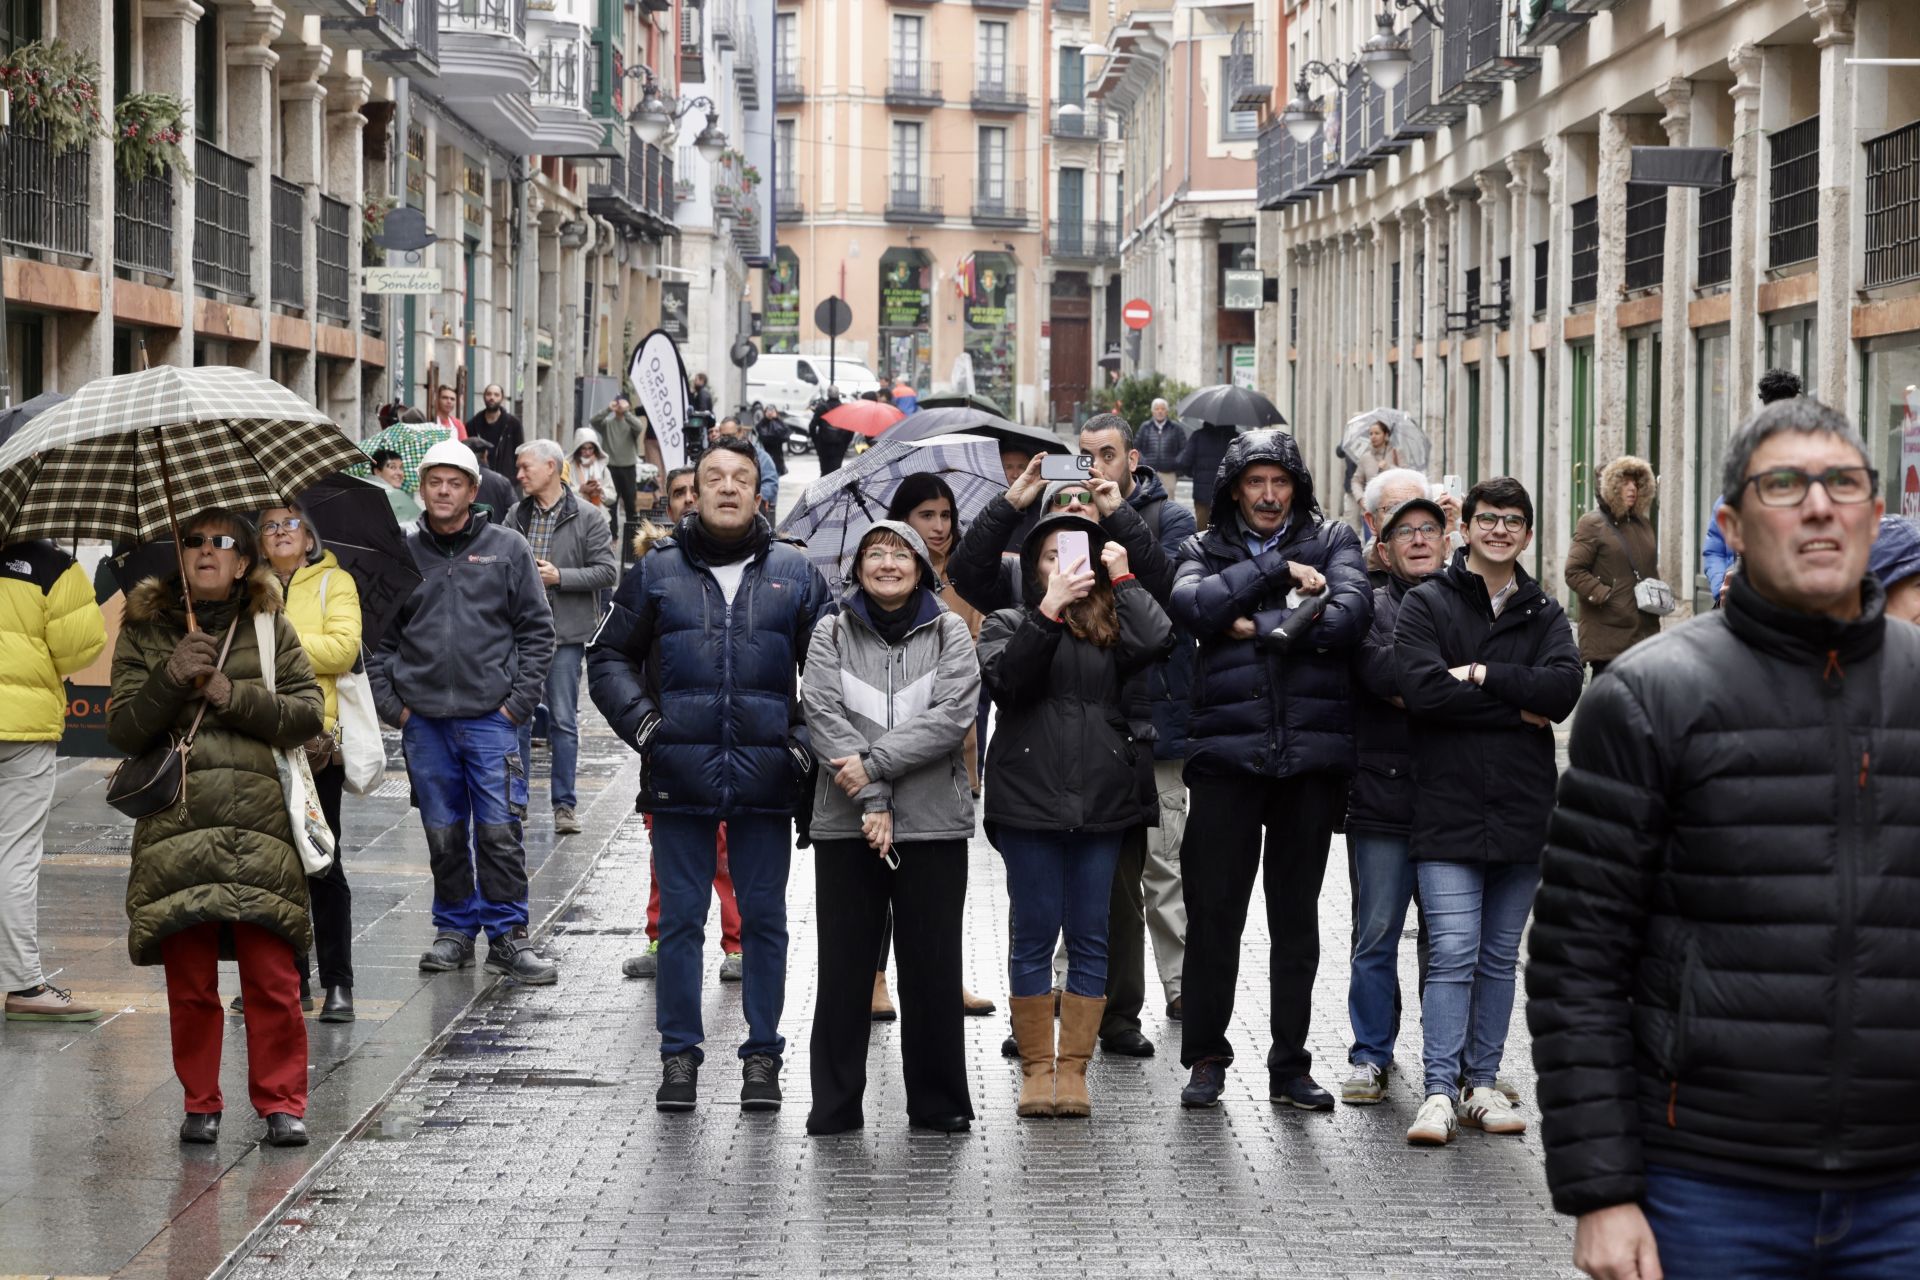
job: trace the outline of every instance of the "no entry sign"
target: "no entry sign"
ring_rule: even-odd
[[[1144,329],[1151,322],[1153,313],[1150,304],[1145,300],[1136,298],[1125,303],[1122,312],[1123,323],[1130,329],[1139,330]]]

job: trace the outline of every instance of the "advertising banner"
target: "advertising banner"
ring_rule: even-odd
[[[686,373],[675,342],[664,329],[654,329],[636,348],[630,361],[629,380],[639,396],[640,406],[660,444],[663,466],[669,471],[685,465],[688,398]]]

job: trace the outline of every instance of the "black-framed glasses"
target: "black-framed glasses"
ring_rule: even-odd
[[[236,550],[240,544],[239,539],[233,535],[219,534],[189,533],[181,537],[181,545],[190,550],[197,550],[209,544],[217,550]]]
[[[1055,508],[1063,508],[1077,503],[1085,505],[1092,502],[1092,493],[1082,490],[1067,490],[1055,495],[1051,502]]]
[[[1803,503],[1816,482],[1823,487],[1830,501],[1843,505],[1856,505],[1870,501],[1878,487],[1878,472],[1870,466],[1857,465],[1830,468],[1816,474],[1797,468],[1773,468],[1748,477],[1745,484],[1753,487],[1762,505],[1770,507],[1797,507]]]
[[[304,528],[304,521],[298,517],[290,517],[283,520],[269,521],[261,526],[261,534],[270,535],[281,531],[290,532],[298,532]]]
[[[1475,525],[1483,531],[1491,531],[1498,527],[1503,527],[1506,531],[1516,533],[1523,531],[1527,526],[1528,521],[1526,516],[1516,513],[1476,512],[1473,518]]]
[[[1417,537],[1433,540],[1438,538],[1442,531],[1438,525],[1430,521],[1416,525],[1401,524],[1392,529],[1388,535],[1389,540],[1395,543],[1402,544],[1410,542]]]

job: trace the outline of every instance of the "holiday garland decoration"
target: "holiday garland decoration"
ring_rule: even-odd
[[[122,99],[115,111],[115,161],[120,174],[129,182],[136,182],[150,175],[159,177],[174,171],[191,178],[191,169],[182,145],[185,141],[188,104],[173,95],[154,93],[138,93]]]
[[[61,154],[86,145],[105,134],[99,91],[100,70],[97,62],[61,39],[24,44],[0,61],[0,89],[11,94],[15,127],[25,132],[44,127],[52,153]]]

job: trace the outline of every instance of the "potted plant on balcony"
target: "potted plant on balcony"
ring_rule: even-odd
[[[393,197],[376,197],[368,200],[362,211],[363,225],[362,232],[363,266],[379,266],[385,264],[385,250],[377,241],[387,216],[398,204]]]
[[[123,98],[114,111],[115,160],[119,173],[130,184],[150,176],[161,177],[175,171],[190,178],[191,170],[182,145],[186,137],[187,103],[171,94],[140,93]]]
[[[84,146],[105,133],[100,104],[98,63],[61,39],[27,43],[0,59],[0,90],[11,94],[15,129],[24,132],[44,131],[50,150],[57,155]]]

